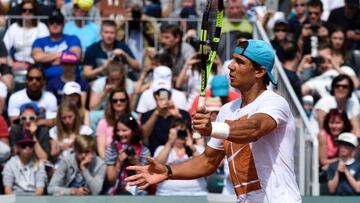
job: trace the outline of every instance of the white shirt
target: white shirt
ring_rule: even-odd
[[[148,89],[143,92],[139,100],[138,105],[136,109],[136,111],[140,113],[144,113],[148,111],[152,110],[156,108],[156,103],[155,99],[153,95],[153,91],[150,89]],[[187,102],[186,97],[184,93],[179,91],[180,90],[172,89],[171,94],[171,99],[176,107],[183,110],[188,110],[187,107]]]
[[[14,93],[10,96],[8,106],[8,115],[11,116],[19,116],[20,114],[20,106],[26,103],[33,102],[35,102],[41,110],[45,111],[45,118],[48,119],[53,119],[56,117],[57,111],[57,101],[55,96],[51,93],[47,91],[43,91],[41,97],[38,101],[34,101],[29,98],[26,92],[26,88],[25,88]]]
[[[4,36],[3,40],[8,51],[12,48],[16,49],[15,50],[14,58],[18,61],[25,61],[30,63],[34,63],[34,61],[32,57],[31,56],[31,51],[33,42],[38,38],[44,37],[49,35],[49,32],[47,27],[44,23],[40,22],[38,22],[37,26],[29,29],[29,28],[20,27],[17,23],[13,23],[8,29]]]
[[[8,93],[7,88],[4,82],[0,81],[0,97],[6,98],[6,97]]]
[[[264,136],[255,142],[249,143],[250,151],[250,160],[252,156],[254,166],[256,170],[248,172],[256,175],[260,184],[261,189],[247,193],[238,196],[238,202],[265,203],[281,202],[288,203],[301,202],[301,198],[296,181],[294,166],[295,128],[295,123],[288,104],[284,98],[271,91],[266,90],[251,103],[239,109],[242,100],[238,99],[223,106],[220,111],[217,117],[217,122],[223,122],[226,120],[235,120],[245,116],[249,117],[257,113],[263,113],[269,115],[277,123],[277,127],[270,133]],[[244,152],[241,147],[238,151],[233,151],[231,157],[227,157],[230,164],[229,168],[239,168],[241,167],[250,168],[251,165],[243,166],[243,163],[235,161],[244,157]],[[211,138],[207,145],[218,150],[224,150],[224,141],[220,139]]]

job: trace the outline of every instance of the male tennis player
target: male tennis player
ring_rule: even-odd
[[[149,166],[132,166],[127,169],[138,171],[137,175],[132,176],[127,179],[133,185],[137,185],[141,190],[152,184],[160,182],[166,179],[192,179],[211,174],[217,168],[225,154],[228,159],[231,179],[237,196],[237,202],[258,203],[293,203],[302,202],[295,179],[294,164],[295,124],[287,102],[284,98],[267,89],[266,86],[271,82],[276,86],[276,82],[271,72],[274,62],[274,53],[272,47],[266,42],[259,40],[248,40],[240,43],[236,48],[233,55],[233,60],[229,66],[231,85],[240,90],[242,98],[226,104],[222,107],[215,122],[210,122],[210,113],[205,111],[204,107],[198,108],[197,113],[193,115],[193,128],[200,132],[202,136],[212,136],[203,154],[182,163],[170,166],[161,164],[155,160],[149,159]]]

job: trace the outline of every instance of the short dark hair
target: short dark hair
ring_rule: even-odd
[[[335,108],[336,109],[331,109],[325,116],[323,123],[325,131],[329,134],[331,134],[330,129],[329,123],[331,118],[338,117],[344,122],[344,128],[343,126],[342,132],[351,132],[352,128],[351,122],[350,121],[347,116],[346,112],[340,110]]]
[[[269,85],[271,80],[270,79],[268,73],[267,75],[267,71],[266,73],[262,78],[263,83],[267,86],[268,85]],[[248,58],[251,62],[255,70],[260,70],[262,67],[263,66],[259,64],[255,61]],[[265,70],[267,69],[265,68],[264,68]]]
[[[105,20],[103,21],[102,22],[101,27],[106,26],[116,27],[117,26],[115,22],[116,21],[110,20]]]
[[[323,2],[322,4],[321,0],[310,0],[307,5],[309,6],[307,7],[320,7],[321,12],[323,12]]]
[[[179,36],[181,40],[182,38],[183,33],[182,31],[178,25],[174,24],[169,24],[161,26],[161,33],[170,33],[175,37]]]
[[[349,76],[345,74],[341,74],[339,75],[332,80],[330,94],[334,96],[334,93],[335,87],[339,81],[346,80],[348,81],[349,85],[349,91],[347,97],[350,98],[351,98],[352,94],[354,90],[354,84],[350,76]]]
[[[296,54],[298,53],[299,49],[297,45],[297,44],[294,43],[289,41],[284,41],[280,42],[280,45],[283,50],[284,56],[284,60],[286,61],[290,61],[296,58]]]
[[[163,65],[169,67],[172,71],[173,67],[173,62],[172,57],[168,54],[162,53],[158,53],[154,56],[153,60],[157,61],[160,65]]]
[[[27,70],[26,77],[28,77],[28,75],[31,71],[36,69],[37,70],[40,72],[41,72],[42,78],[45,79],[44,74],[44,70],[42,65],[38,64],[32,64]]]

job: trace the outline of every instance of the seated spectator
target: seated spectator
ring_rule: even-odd
[[[93,130],[89,127],[83,124],[80,116],[79,111],[76,105],[67,101],[65,101],[60,104],[57,115],[56,120],[56,125],[52,128],[51,128],[49,132],[51,148],[51,154],[55,163],[55,167],[58,167],[59,162],[67,156],[71,155],[73,151],[74,146],[74,142],[77,137],[81,135],[86,135],[90,136],[93,135]]]
[[[68,0],[60,0],[60,2],[63,1],[64,4],[60,6],[57,7],[60,8],[61,8],[61,12],[65,15],[66,18],[70,18],[73,17],[74,9],[74,5],[80,3],[81,5],[82,1],[86,6],[86,3],[96,4],[100,1],[94,0],[96,1],[90,0],[84,1],[84,0],[66,1]],[[95,6],[92,6],[88,12],[87,16],[86,17],[88,21],[92,21],[97,24],[100,24],[101,18],[100,14],[100,10]],[[57,1],[58,3],[59,1],[59,0]]]
[[[321,130],[318,135],[319,145],[319,158],[322,170],[326,170],[330,164],[338,160],[339,149],[336,141],[341,133],[347,132],[351,132],[352,128],[350,121],[347,116],[346,113],[337,109],[331,109],[326,115],[323,122],[324,130]]]
[[[9,144],[9,135],[8,126],[6,122],[6,121],[2,115],[0,115],[0,165],[3,165],[10,156],[11,154],[11,150]]]
[[[93,80],[102,76],[104,76],[108,65],[116,57],[120,60],[129,64],[132,69],[138,71],[141,69],[140,64],[135,58],[133,54],[128,45],[120,41],[116,40],[117,30],[115,22],[110,20],[106,20],[102,22],[100,34],[103,39],[92,44],[87,48],[85,53],[84,64],[83,77],[88,80]]]
[[[50,35],[45,37],[36,39],[32,45],[32,55],[36,63],[42,64],[45,68],[45,77],[48,82],[51,78],[60,77],[64,71],[60,65],[61,61],[62,52],[67,51],[71,51],[76,55],[79,60],[81,57],[81,46],[79,38],[73,35],[63,34],[64,25],[65,21],[64,17],[59,10],[55,10],[51,12],[49,17],[48,24]]]
[[[223,22],[222,34],[223,33],[224,33],[232,31],[239,31],[243,32],[252,33],[252,27],[249,21],[246,16],[246,8],[242,2],[243,1],[237,0],[229,0],[226,5],[225,8],[225,16]],[[237,21],[241,18],[241,22]]]
[[[19,125],[15,125],[11,127],[10,134],[10,145],[13,146],[13,152],[17,153],[16,152],[17,148],[15,147],[16,141],[22,137],[24,132],[25,132],[31,135],[34,141],[34,151],[38,159],[45,161],[49,160],[50,158],[49,132],[47,127],[42,126],[38,126],[37,122],[39,113],[39,108],[37,104],[33,102],[29,102],[31,103],[26,103],[21,106],[20,109]]]
[[[63,73],[59,76],[57,76],[50,80],[47,85],[47,91],[48,91],[54,94],[57,99],[57,101],[58,105],[61,101],[62,97],[62,91],[65,84],[65,83],[70,82],[75,82],[80,85],[81,89],[81,95],[83,104],[85,105],[85,103],[87,95],[87,91],[88,87],[86,81],[84,81],[81,77],[76,74],[77,65],[79,61],[79,59],[76,54],[70,51],[65,51],[61,54],[60,61],[62,70],[63,68]]]
[[[149,89],[144,91],[141,95],[138,103],[136,111],[142,114],[151,110],[153,110],[156,108],[157,104],[156,100],[154,96],[154,93],[162,87],[163,87],[168,91],[171,93],[169,95],[176,108],[185,110],[186,108],[187,110],[187,103],[185,94],[182,92],[173,88],[172,87],[172,72],[170,68],[165,66],[159,66],[153,69],[153,80]]]
[[[34,61],[31,55],[31,47],[35,39],[47,36],[49,33],[48,29],[44,23],[38,21],[38,19],[32,18],[39,13],[37,13],[37,7],[35,1],[31,0],[24,0],[21,4],[21,9],[23,18],[19,19],[16,23],[11,24],[4,36],[3,40],[9,53],[13,49],[14,51],[12,67],[13,67],[14,71],[18,71],[27,69]]]
[[[141,128],[133,116],[127,114],[123,114],[116,122],[114,126],[113,138],[110,145],[106,146],[105,157],[105,161],[107,165],[107,180],[111,186],[107,191],[107,193],[112,195],[121,194],[128,194],[134,192],[127,189],[126,184],[124,180],[129,175],[130,171],[126,170],[126,167],[130,165],[147,165],[147,160],[146,158],[150,156],[150,152],[148,148],[142,144],[143,140],[142,132]],[[137,190],[135,188],[135,193],[132,195],[137,195],[144,194],[145,191]]]
[[[168,139],[165,145],[161,145],[156,148],[154,155],[155,159],[162,164],[167,164],[169,165],[182,162],[197,156],[204,151],[204,146],[194,145],[192,140],[190,131],[187,127],[188,122],[179,117],[178,119],[174,119],[170,125],[170,131],[169,129]],[[206,179],[203,177],[198,179],[192,180],[167,180],[157,185],[156,195],[162,195],[160,196],[171,195],[186,195],[190,196],[197,195],[207,195],[207,184]]]
[[[360,105],[358,99],[353,95],[354,87],[352,81],[350,77],[346,75],[340,75],[335,77],[331,84],[330,95],[331,96],[323,97],[314,105],[311,121],[313,122],[314,118],[316,119],[317,123],[312,128],[317,132],[323,129],[324,117],[331,109],[335,108],[341,111],[346,112],[347,116],[350,120],[352,125],[352,130],[356,135],[360,135],[359,118],[360,109]]]
[[[123,89],[115,89],[110,92],[105,109],[105,114],[103,118],[99,122],[96,127],[97,145],[97,151],[100,157],[104,159],[106,146],[110,145],[113,140],[113,134],[114,130],[113,130],[116,121],[121,115],[126,114],[131,114],[130,104],[130,100],[127,92]]]
[[[307,11],[307,7],[306,0],[295,0],[294,2],[293,0],[294,9],[294,13],[291,13],[288,17],[289,27],[289,31],[294,34],[294,41],[297,42],[299,37],[300,36],[302,27],[304,23],[307,18],[306,11]]]
[[[344,65],[347,55],[347,44],[346,33],[339,27],[337,27],[332,30],[330,34],[330,38],[329,43],[330,41],[331,56],[333,60],[336,65],[340,66]]]
[[[10,194],[23,195],[43,195],[47,181],[47,177],[46,173],[45,168],[42,162],[38,160],[35,154],[34,149],[35,142],[33,136],[27,132],[23,132],[21,136],[16,140],[15,145],[17,153],[6,163],[2,172],[3,177],[4,193],[8,195]]]
[[[354,134],[350,133],[342,133],[337,140],[339,147],[339,160],[329,165],[328,172],[328,189],[331,194],[338,195],[360,195],[360,161],[356,160],[354,155],[356,150],[358,146],[358,142],[357,138]]]
[[[20,112],[20,105],[30,102],[34,102],[38,104],[39,110],[40,108],[37,123],[38,127],[43,125],[51,128],[54,124],[54,120],[56,116],[57,104],[56,97],[51,93],[43,90],[45,83],[43,72],[42,68],[37,65],[32,65],[28,70],[26,76],[26,88],[25,88],[14,93],[10,96],[8,106],[8,114],[10,118],[11,123],[13,123],[15,119],[19,118]]]
[[[0,115],[1,115],[6,107],[5,108],[6,103],[6,99],[8,94],[8,90],[5,84],[0,79]]]
[[[13,80],[12,67],[9,66],[8,63],[9,62],[8,57],[8,52],[4,43],[1,39],[0,41],[0,80],[6,85],[7,89],[7,90],[11,92],[13,89]]]
[[[59,167],[55,171],[54,175],[53,175],[48,187],[48,193],[54,195],[73,195],[77,196],[90,195],[98,195],[101,191],[105,177],[106,171],[106,166],[104,162],[101,158],[96,155],[96,140],[94,137],[85,135],[83,136],[79,136],[75,139],[74,144],[74,152],[68,156],[64,157],[59,164]]]
[[[169,17],[172,18],[176,18],[176,19],[180,18],[180,14],[183,10],[183,9],[187,8],[185,9],[191,8],[196,15],[196,4],[195,0],[180,0],[180,6],[175,9],[175,10],[171,12]]]
[[[80,117],[83,124],[87,126],[91,126],[90,115],[89,111],[85,108],[85,104],[82,100],[82,95],[81,88],[79,84],[75,82],[66,82],[62,90],[62,102],[68,102],[72,103],[76,105],[79,111]]]
[[[215,76],[214,76],[210,84],[210,89],[207,90],[205,96],[206,98],[211,97],[220,97],[222,104],[224,104],[239,98],[241,97],[241,95],[235,91],[229,90],[229,82],[226,76],[221,75],[217,75]],[[193,101],[193,102],[190,109],[189,110],[189,114],[191,115],[196,112],[197,106],[198,106],[199,94]]]
[[[280,19],[275,22],[273,30],[274,32],[274,37],[271,41],[271,44],[275,51],[278,58],[279,58],[280,62],[284,62],[284,56],[285,52],[280,44],[286,41],[292,41],[291,36],[291,32],[290,34],[289,29],[288,23],[287,21],[283,19]]]
[[[83,18],[87,17],[88,13],[92,6],[93,2],[92,1],[86,2],[85,2],[86,4],[90,3],[92,5],[88,7],[84,7],[80,8],[81,7],[77,4],[81,4],[82,3],[78,1],[83,1],[85,0],[75,0],[77,1],[73,1],[73,17],[76,19],[71,20],[66,23],[65,24],[63,33],[65,34],[77,36],[80,40],[82,48],[82,53],[85,53],[85,51],[90,45],[94,43],[100,39],[99,33],[100,31],[100,27],[96,24],[92,22],[88,21],[87,21]]]

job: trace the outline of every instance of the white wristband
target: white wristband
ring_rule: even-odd
[[[227,139],[229,135],[230,131],[230,128],[228,124],[227,123],[217,122],[211,122],[212,126],[212,131],[210,136],[215,138],[222,139]]]

